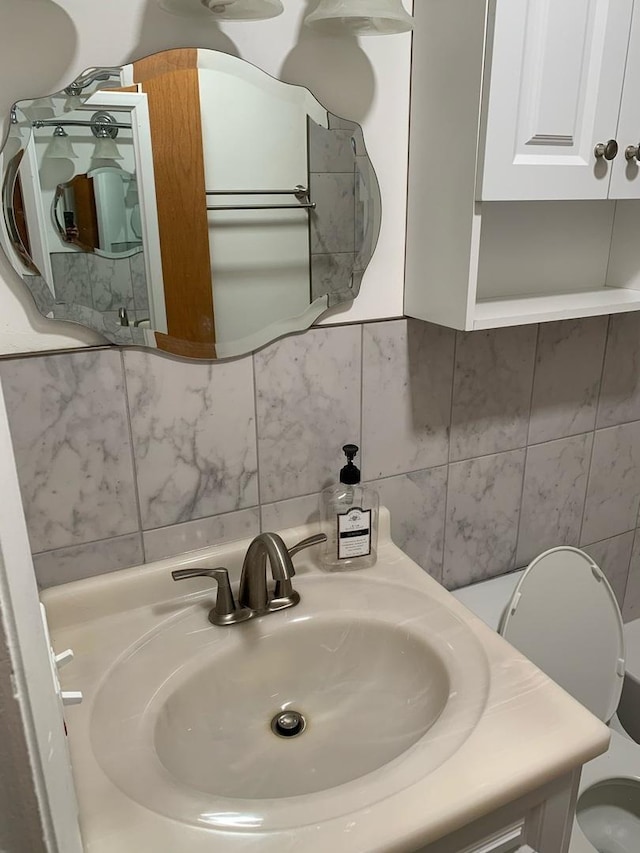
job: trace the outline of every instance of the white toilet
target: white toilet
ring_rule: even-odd
[[[480,583],[453,593],[461,602],[504,637],[611,728],[611,743],[608,752],[588,763],[583,770],[569,853],[640,853],[640,619],[623,629],[621,614],[613,592],[603,573],[589,556],[576,548],[560,547],[546,552],[534,560],[526,570]],[[625,677],[625,638],[630,648]],[[620,705],[620,719],[614,714]]]

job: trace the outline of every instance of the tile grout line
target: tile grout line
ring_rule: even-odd
[[[517,526],[511,570],[517,568],[519,546],[522,529],[522,520],[523,516],[522,512],[525,489],[526,474],[529,450],[529,440],[531,432],[531,423],[533,408],[533,402],[535,386],[537,359],[540,346],[541,324],[538,324],[536,332],[534,348],[533,349],[533,367],[529,400],[524,459],[522,473],[522,479],[518,509],[518,513]]]
[[[592,435],[592,441],[591,452],[589,456],[589,464],[585,496],[579,534],[579,546],[581,546],[583,539],[584,525],[590,486],[592,478],[593,460],[595,452],[596,436],[598,431],[597,427],[597,423],[604,377],[604,372],[608,347],[612,315],[609,315],[605,337],[597,396],[595,410],[593,427],[591,431]]]
[[[65,551],[98,545],[103,543],[107,543],[131,537],[138,537],[141,531],[131,531],[130,533],[120,534],[99,539],[95,539],[71,544],[52,549],[33,552],[32,557],[39,557],[59,553]]]
[[[624,608],[626,600],[627,590],[629,588],[631,573],[631,566],[633,561],[633,557],[635,549],[635,545],[637,534],[637,530],[634,530],[630,549],[628,562],[626,570],[624,588],[622,598],[622,604],[620,608],[623,614],[623,622],[624,620]]]
[[[258,428],[258,401],[255,356],[255,352],[250,355],[251,361],[252,380],[253,390],[254,418],[254,430],[256,454],[257,501],[259,530],[261,533],[263,530],[263,517],[261,488],[260,465],[259,431]]]
[[[440,582],[445,587],[445,561],[447,534],[447,523],[449,507],[449,495],[451,458],[451,436],[453,421],[453,415],[455,388],[456,365],[459,331],[454,331],[453,354],[453,358],[451,382],[451,395],[449,411],[449,424],[447,446],[445,494],[442,543],[441,556],[441,575]]]
[[[534,350],[533,369],[531,392],[529,402],[529,410],[527,428],[526,446],[529,447],[531,443],[530,439],[531,435],[531,424],[533,409],[533,402],[537,369],[537,359],[540,348],[540,339],[542,332],[542,324],[538,324],[538,325]]]
[[[144,540],[144,531],[142,518],[137,465],[135,456],[133,432],[129,394],[129,389],[125,359],[125,350],[121,349],[120,354],[124,396],[125,410],[127,421],[134,489],[138,522],[138,530],[142,554],[143,563],[146,563],[146,550]]]

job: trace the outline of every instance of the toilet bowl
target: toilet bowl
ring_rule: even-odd
[[[608,751],[585,765],[583,769],[569,853],[640,853],[640,744],[629,735],[640,735],[640,619],[623,629],[621,614],[612,590],[600,569],[588,555],[576,548],[560,547],[546,552],[532,562],[527,569],[453,592],[462,603],[522,652],[566,690],[611,727],[611,742]],[[630,647],[628,671],[625,679],[625,639]],[[619,706],[620,719],[614,714]]]
[[[628,623],[624,626],[625,646],[626,653],[625,664],[626,669],[623,690],[618,709],[618,716],[623,728],[636,742],[640,743],[640,618]]]

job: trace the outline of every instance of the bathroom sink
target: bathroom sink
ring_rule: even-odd
[[[206,620],[211,598],[181,599],[178,611],[165,613],[157,626],[125,651],[105,675],[96,694],[91,717],[91,738],[94,753],[104,772],[120,790],[143,806],[183,822],[246,831],[251,828],[278,829],[323,820],[366,807],[409,786],[441,765],[466,741],[482,715],[489,689],[489,668],[483,648],[467,625],[440,601],[425,592],[361,574],[298,576],[295,584],[303,599],[297,607],[234,626],[214,627]]]
[[[453,849],[467,849],[473,840],[485,838],[494,813],[501,815],[517,801],[529,809],[539,793],[606,748],[608,730],[430,577],[391,541],[388,511],[380,508],[377,564],[365,570],[332,574],[322,571],[312,548],[296,556],[295,589],[302,595],[298,605],[229,627],[212,626],[207,618],[216,594],[211,578],[197,577],[177,586],[172,572],[225,566],[237,586],[249,540],[221,544],[45,591],[43,597],[56,651],[73,648],[76,657],[60,672],[63,689],[83,691],[84,702],[64,709],[86,853],[326,853],[334,850],[367,853],[429,849],[447,836],[459,839]],[[279,532],[286,543],[295,543],[318,532],[311,524]]]
[[[155,726],[155,746],[159,759],[172,774],[187,785],[216,796],[254,799],[287,797],[317,792],[356,779],[391,761],[424,736],[440,716],[448,701],[450,686],[446,665],[435,649],[409,633],[384,624],[379,631],[374,619],[354,626],[347,619],[326,617],[299,622],[262,637],[250,659],[241,644],[216,656],[177,687],[162,705]],[[290,717],[288,729],[280,721],[283,711],[299,713],[300,718]]]

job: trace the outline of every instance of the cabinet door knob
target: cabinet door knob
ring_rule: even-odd
[[[640,162],[640,143],[637,145],[629,145],[625,150],[625,156],[628,161],[635,159]]]
[[[614,159],[618,152],[618,145],[617,140],[611,139],[606,143],[599,143],[595,146],[594,151],[596,158],[603,158],[609,161]]]

